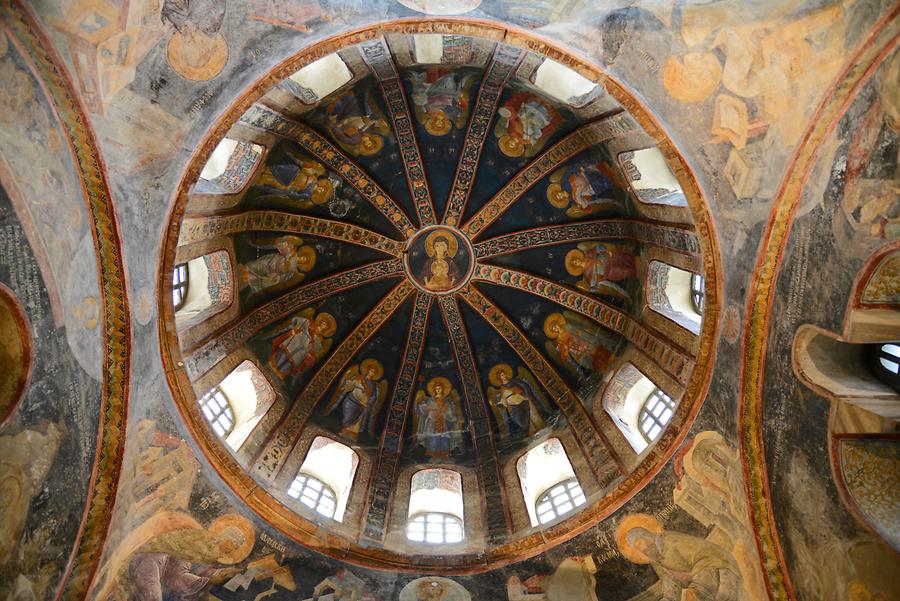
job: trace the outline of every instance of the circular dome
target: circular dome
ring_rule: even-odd
[[[436,573],[478,572],[520,559],[565,541],[609,515],[652,478],[681,442],[702,402],[710,376],[719,309],[718,253],[707,208],[688,169],[654,119],[622,86],[598,70],[530,36],[472,21],[396,22],[328,40],[285,61],[234,103],[195,154],[179,188],[162,257],[159,303],[163,362],[180,412],[202,451],[238,496],[274,527],[312,549],[369,567]]]

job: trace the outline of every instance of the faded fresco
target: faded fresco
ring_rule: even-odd
[[[766,574],[776,569],[775,550],[758,551],[742,462],[741,364],[758,245],[776,197],[818,109],[876,26],[895,27],[890,2],[589,2],[582,0],[313,0],[300,2],[213,0],[41,0],[26,3],[95,134],[119,226],[133,329],[130,350],[113,359],[133,365],[122,471],[103,550],[87,599],[109,600],[310,601],[759,601],[769,598]],[[530,31],[601,67],[645,105],[686,160],[712,213],[725,276],[716,292],[724,308],[709,396],[674,457],[620,509],[558,546],[481,574],[453,576],[371,570],[311,551],[273,528],[233,493],[193,438],[169,389],[159,351],[167,330],[158,313],[166,275],[159,259],[178,184],[199,144],[234,102],[277,64],[319,40],[378,22],[455,15]],[[678,234],[613,230],[556,243],[530,232],[511,251],[492,239],[530,229],[638,220],[688,229],[680,203],[642,203],[620,152],[637,150],[636,136],[570,153],[521,189],[517,201],[483,224],[472,244],[420,240],[404,264],[408,224],[419,227],[423,202],[407,168],[420,166],[440,225],[447,210],[467,136],[483,135],[470,192],[458,208],[458,227],[477,215],[513,176],[586,124],[621,109],[604,88],[585,107],[559,100],[537,87],[533,57],[519,61],[487,115],[476,112],[490,60],[471,54],[466,35],[447,35],[438,64],[415,65],[413,40],[394,80],[375,77],[361,56],[349,65],[353,80],[320,102],[292,104],[290,117],[319,136],[314,144],[272,135],[238,205],[193,217],[230,217],[254,211],[282,212],[363,227],[370,232],[258,221],[229,233],[236,313],[255,329],[224,318],[185,350],[187,367],[213,381],[229,372],[236,353],[255,362],[274,388],[278,412],[262,417],[261,427],[303,423],[288,440],[250,437],[242,449],[221,451],[251,463],[276,450],[284,472],[254,477],[257,484],[288,487],[312,432],[348,443],[368,465],[394,465],[397,473],[454,462],[473,469],[496,456],[499,472],[538,439],[575,429],[571,406],[584,407],[589,421],[613,366],[647,356],[652,378],[681,390],[687,383],[655,355],[608,327],[642,314],[649,255],[666,251]],[[11,290],[30,323],[34,358],[24,400],[0,428],[0,599],[53,599],[79,531],[97,446],[104,318],[89,214],[69,139],[20,45],[6,27],[0,33],[0,252],[0,283]],[[886,53],[817,152],[793,223],[767,321],[762,426],[771,514],[796,598],[829,601],[885,601],[898,598],[895,530],[872,531],[848,507],[829,460],[831,401],[801,383],[790,366],[796,328],[809,323],[839,335],[857,275],[870,257],[898,237],[898,54]],[[878,306],[897,305],[895,259],[881,266],[860,300]],[[892,474],[896,452],[861,452],[856,444],[846,463]],[[858,480],[865,517],[891,521],[885,494]],[[646,335],[672,336],[674,354],[694,355],[698,340],[663,328]],[[386,506],[392,489],[367,473],[358,481]],[[351,498],[348,523],[368,524],[366,497]],[[396,90],[406,102],[408,135],[397,133]],[[474,288],[486,301],[455,289],[473,267]],[[463,341],[472,351],[470,370],[456,370]],[[615,311],[603,324],[578,310]],[[566,298],[539,278],[579,293]],[[485,522],[499,521],[488,500]],[[592,469],[585,461],[574,466],[580,477]],[[296,312],[278,305],[291,294]],[[325,517],[310,526],[329,533]],[[514,480],[504,494],[522,494]]]

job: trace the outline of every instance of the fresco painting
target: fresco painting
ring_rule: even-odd
[[[433,136],[445,136],[453,130],[462,130],[467,123],[471,99],[471,89],[476,79],[475,73],[459,75],[453,71],[435,67],[422,71],[409,71],[409,77],[412,89],[411,97],[414,107],[416,117],[427,133]]]
[[[311,368],[328,352],[332,343],[331,336],[335,333],[337,326],[334,316],[326,312],[315,313],[314,309],[309,308],[300,312],[288,322],[284,328],[276,330],[270,337],[271,343],[271,354],[268,361],[269,366],[277,376],[284,380]]]
[[[343,375],[337,390],[325,409],[325,413],[339,412],[341,417],[341,435],[352,440],[357,440],[361,431],[365,430],[374,436],[377,432],[376,424],[387,393],[388,382],[384,377],[384,368],[377,359],[369,358],[350,367]]]
[[[549,405],[533,375],[524,367],[518,366],[515,374],[511,365],[504,363],[497,363],[489,372],[488,380],[491,385],[487,389],[487,396],[503,440],[518,439],[532,436],[546,426],[542,415],[549,413]]]
[[[581,163],[568,166],[554,172],[550,177],[550,184],[546,189],[547,200],[556,209],[565,209],[566,215],[572,218],[582,217],[603,210],[620,210],[624,208],[622,202],[615,197],[613,180],[616,176],[613,170],[605,163]]]
[[[261,251],[276,251],[272,253],[264,254],[258,258],[238,265],[239,288],[248,288],[251,295],[264,290],[282,289],[295,285],[303,280],[306,272],[310,271],[315,265],[316,255],[314,247],[305,244],[302,238],[295,236],[280,236],[275,238],[251,240],[249,243]]]
[[[569,275],[582,278],[576,283],[577,288],[599,296],[612,296],[632,300],[625,287],[638,277],[638,259],[631,246],[591,241],[580,243],[565,255],[565,267]]]
[[[512,95],[503,103],[498,111],[499,118],[494,128],[498,146],[503,154],[510,158],[531,157],[539,153],[557,128],[561,118],[556,109],[546,100],[536,95],[521,92]]]
[[[569,311],[559,313],[552,313],[545,318],[543,328],[546,338],[545,347],[549,355],[561,365],[574,373],[586,375],[594,370],[603,371],[614,358],[613,352],[606,347],[611,346],[612,338],[599,327],[586,318]]]
[[[424,389],[417,390],[413,403],[413,428],[415,445],[422,447],[426,456],[430,458],[449,458],[451,454],[460,450],[464,427],[464,423],[459,394],[447,378],[438,376],[430,379]]]

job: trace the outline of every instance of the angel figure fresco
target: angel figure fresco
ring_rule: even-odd
[[[268,364],[277,375],[283,380],[309,369],[330,349],[332,342],[331,338],[336,330],[336,320],[331,314],[324,312],[315,315],[312,307],[301,311],[288,322],[287,326],[270,336],[272,353],[269,358]]]
[[[376,154],[383,148],[385,135],[390,132],[387,120],[368,92],[364,99],[360,99],[353,90],[347,90],[326,105],[326,126],[331,135],[343,149],[354,155],[370,156]]]
[[[500,117],[493,131],[498,140],[499,148],[504,155],[514,158],[524,156],[531,157],[539,152],[560,122],[560,116],[553,106],[537,96],[524,92],[519,92],[511,96],[498,111]]]
[[[571,275],[583,278],[575,284],[580,289],[597,294],[617,297],[626,300],[631,300],[624,288],[616,282],[638,277],[638,260],[629,247],[623,245],[590,241],[580,243],[566,254],[565,265],[567,272]]]
[[[284,164],[267,165],[254,184],[268,190],[280,200],[289,199],[301,209],[306,209],[329,202],[341,184],[339,178],[330,174],[322,164],[301,154],[293,149],[287,148],[284,153],[292,160]]]
[[[554,359],[574,373],[586,376],[605,369],[613,359],[613,354],[603,345],[612,343],[612,338],[604,334],[601,328],[585,318],[568,310],[561,313],[551,313],[545,320],[543,328],[548,340],[545,344],[547,351]]]
[[[425,283],[426,290],[443,291],[450,289],[459,282],[460,275],[458,267],[452,260],[458,252],[458,241],[453,234],[441,230],[434,230],[426,239],[425,250],[428,257],[419,278]]]
[[[414,400],[414,425],[416,444],[421,445],[428,457],[447,458],[456,447],[461,443],[463,423],[459,394],[446,377],[434,377],[426,384],[426,390],[418,390]]]
[[[513,367],[505,363],[500,363],[491,368],[488,377],[491,386],[487,389],[490,405],[498,424],[503,440],[517,439],[526,436],[533,435],[544,427],[544,421],[537,406],[546,407],[546,401],[540,393],[540,388],[529,371],[520,365],[514,378]]]
[[[387,381],[383,379],[384,371],[382,364],[377,359],[369,358],[356,365],[351,366],[345,373],[332,399],[324,411],[326,415],[340,408],[341,413],[342,435],[356,441],[362,429],[375,434],[376,418],[387,394]]]
[[[411,72],[412,98],[417,119],[429,134],[436,136],[444,136],[454,128],[460,129],[465,126],[470,105],[470,91],[475,79],[473,74],[458,76],[448,69],[430,68],[423,72]]]
[[[601,162],[581,162],[560,168],[552,174],[546,192],[547,201],[553,206],[560,209],[566,209],[566,215],[573,218],[585,216],[601,210],[624,209],[622,202],[614,197],[616,175],[609,166]]]
[[[241,289],[248,288],[253,293],[275,288],[280,288],[299,283],[314,266],[316,261],[316,254],[313,246],[305,245],[303,240],[297,236],[287,235],[264,241],[251,241],[250,244],[258,249],[277,251],[238,265],[239,284]]]

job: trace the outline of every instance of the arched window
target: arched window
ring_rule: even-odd
[[[200,177],[192,192],[199,194],[234,194],[239,192],[245,187],[262,157],[264,148],[258,144],[226,138],[220,142],[211,155],[201,172]]]
[[[602,405],[636,453],[641,453],[658,438],[659,434],[672,417],[676,403],[632,363],[625,363],[614,375],[604,391]]]
[[[173,307],[176,312],[182,308],[186,299],[188,290],[188,268],[186,263],[181,263],[176,266],[173,272],[172,281],[172,291]]]
[[[635,195],[642,202],[648,204],[687,207],[687,200],[677,179],[670,169],[664,156],[656,147],[619,153],[618,158],[621,167]]]
[[[675,404],[669,396],[664,393],[658,388],[654,388],[640,409],[639,422],[640,431],[648,443],[655,441],[669,423],[674,413]]]
[[[224,309],[231,303],[234,287],[231,262],[227,251],[221,250],[195,258],[176,266],[173,272],[173,303],[177,323],[184,325],[185,321],[196,323]]]
[[[555,485],[543,493],[537,500],[535,510],[540,524],[546,524],[572,511],[577,507],[585,504],[586,498],[577,479],[571,478]]]
[[[546,524],[584,504],[586,499],[561,442],[556,438],[552,438],[532,448],[519,459],[516,465],[524,498],[532,526]]]
[[[880,344],[870,345],[868,354],[870,358],[869,363],[870,369],[877,378],[894,389],[900,392],[900,343],[892,342]]]
[[[537,87],[557,99],[577,107],[584,106],[587,102],[596,97],[599,86],[570,68],[550,59],[545,59],[535,71],[534,82]]]
[[[879,361],[882,367],[892,374],[900,374],[900,348],[899,344],[889,343],[887,344],[881,344],[879,351]]]
[[[304,505],[324,516],[339,522],[343,519],[359,459],[356,453],[346,445],[319,435],[314,439],[297,475],[288,490],[287,495],[298,500]]]
[[[301,472],[296,477],[290,486],[287,493],[290,497],[297,499],[303,504],[328,518],[334,518],[337,505],[337,496],[332,488],[317,478]]]
[[[702,314],[704,306],[704,281],[701,275],[695,273],[691,275],[691,298],[694,311],[698,314]]]
[[[461,543],[464,538],[462,479],[460,474],[454,471],[445,469],[429,469],[417,472],[412,476],[406,536],[409,541],[435,545]]]
[[[234,424],[234,416],[233,411],[227,399],[219,387],[215,387],[202,397],[198,401],[202,412],[216,434],[221,437],[225,437],[232,431]]]
[[[701,313],[703,302],[703,281],[702,276],[653,259],[650,263],[648,270],[647,300],[651,309],[676,323],[695,334],[699,334],[702,317]]]
[[[222,381],[217,388],[223,393],[234,413],[234,426],[225,438],[226,444],[234,450],[238,450],[275,401],[275,392],[265,376],[253,362],[245,360],[227,375]]]

